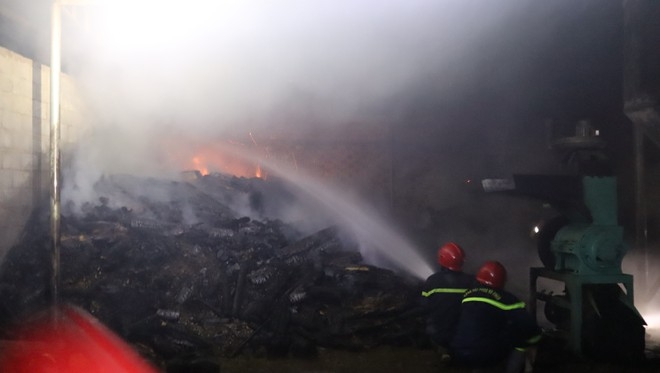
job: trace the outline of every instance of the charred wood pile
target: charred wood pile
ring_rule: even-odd
[[[319,347],[345,349],[359,349],[386,344],[407,344],[415,342],[424,334],[417,310],[418,281],[392,271],[364,263],[356,245],[337,227],[330,226],[309,234],[264,212],[277,203],[286,204],[293,196],[277,183],[213,174],[187,182],[170,181],[126,176],[106,177],[96,184],[97,202],[80,204],[71,202],[63,205],[61,229],[61,301],[83,307],[128,341],[148,350],[161,360],[204,354],[229,357],[241,354],[311,354]],[[35,213],[21,240],[7,255],[0,270],[0,322],[7,326],[48,305],[51,270],[49,240],[49,218],[47,213]],[[239,202],[255,213],[249,217],[237,212]]]

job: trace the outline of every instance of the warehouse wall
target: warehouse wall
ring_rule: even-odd
[[[50,68],[4,48],[0,48],[0,259],[4,256],[11,245],[15,243],[34,207],[41,202],[47,202],[49,186],[50,100]],[[85,130],[86,124],[84,120],[85,105],[74,81],[69,76],[62,74],[61,137],[62,149],[75,142]]]

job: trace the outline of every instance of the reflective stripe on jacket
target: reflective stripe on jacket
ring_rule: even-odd
[[[457,323],[461,305],[461,301],[466,290],[474,286],[475,283],[474,276],[463,273],[443,268],[426,279],[421,292],[421,303],[427,317],[427,331],[433,341],[438,344],[447,346],[453,336],[453,334]]]
[[[521,301],[513,294],[503,290],[481,286],[470,289],[465,293],[461,303],[461,312],[455,335],[451,345],[452,349],[462,356],[472,356],[475,360],[486,361],[494,361],[504,357],[515,348],[525,348],[540,341],[541,330],[530,313],[525,309],[525,303]]]

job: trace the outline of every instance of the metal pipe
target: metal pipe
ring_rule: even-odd
[[[33,211],[39,211],[43,206],[43,186],[42,182],[43,178],[42,172],[44,171],[43,167],[42,130],[42,111],[41,106],[43,101],[42,92],[42,63],[33,60],[32,65],[32,148],[33,160],[32,183],[32,207]]]
[[[53,305],[58,305],[60,278],[60,163],[60,115],[61,83],[61,42],[62,36],[61,11],[62,7],[61,0],[54,0],[52,5],[51,26],[50,106],[50,165],[51,171],[50,175],[51,185],[50,215],[51,231],[51,261],[52,265],[51,282],[51,298]]]
[[[387,150],[389,153],[389,188],[388,192],[389,196],[389,205],[391,214],[396,214],[397,210],[396,201],[396,197],[395,193],[398,191],[395,189],[396,171],[396,160],[395,156],[397,150],[396,147],[396,142],[394,134],[394,123],[390,122],[388,130],[388,143]]]
[[[660,4],[652,0],[623,0],[623,87],[624,111],[633,124],[634,147],[635,197],[635,244],[642,257],[643,261],[638,268],[641,275],[637,277],[646,294],[651,295],[654,290],[650,285],[648,231],[648,220],[646,184],[646,165],[644,157],[645,138],[660,147],[660,117],[657,112],[658,98],[659,91],[657,86],[658,78],[657,68],[660,57],[655,48],[659,39],[657,35],[658,28],[654,22],[660,14]]]
[[[644,141],[645,135],[641,123],[633,123],[634,139],[634,150],[635,194],[635,242],[637,250],[642,250],[643,256],[643,262],[640,269],[643,274],[640,278],[640,286],[646,294],[650,290],[647,286],[649,282],[649,264],[648,241],[648,232],[645,185],[645,176]]]

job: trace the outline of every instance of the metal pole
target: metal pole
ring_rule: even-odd
[[[396,146],[394,132],[394,123],[390,122],[388,130],[387,150],[389,154],[389,200],[390,214],[395,215],[397,212],[395,193],[397,192],[395,188],[396,172]]]
[[[637,123],[633,123],[634,141],[635,199],[635,237],[636,249],[641,250],[643,254],[643,260],[641,269],[643,276],[638,277],[640,281],[640,286],[647,294],[652,290],[648,288],[649,280],[649,264],[648,241],[647,218],[646,202],[645,183],[645,176],[646,172],[645,168],[644,151],[644,131],[641,124]]]
[[[57,305],[59,296],[60,272],[60,154],[60,130],[61,66],[61,45],[62,33],[61,0],[54,0],[52,6],[51,29],[51,59],[50,82],[50,163],[51,171],[50,175],[51,185],[50,217],[51,229],[51,258],[52,262],[51,285],[51,298],[53,305]]]
[[[660,146],[660,136],[658,114],[655,108],[657,104],[657,95],[655,86],[658,55],[655,53],[654,32],[659,29],[652,26],[660,13],[660,6],[654,0],[623,0],[623,87],[624,111],[633,124],[634,143],[635,193],[635,247],[643,261],[638,268],[640,276],[636,276],[640,285],[648,296],[641,299],[651,299],[653,294],[656,290],[650,285],[650,278],[648,232],[648,213],[646,205],[648,201],[646,182],[646,166],[644,156],[645,138]]]

